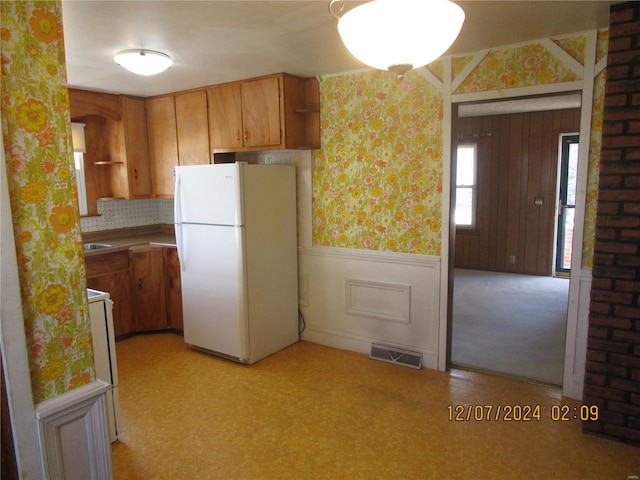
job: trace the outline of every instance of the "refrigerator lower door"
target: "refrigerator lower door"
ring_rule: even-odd
[[[248,361],[249,355],[248,346],[247,311],[244,278],[243,239],[244,227],[236,227],[182,224],[176,228],[181,228],[181,275],[184,327],[184,339],[187,344],[236,359],[242,362]]]

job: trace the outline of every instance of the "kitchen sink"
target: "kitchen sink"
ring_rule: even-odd
[[[97,243],[94,242],[90,243],[84,243],[83,245],[83,249],[85,252],[90,251],[113,247],[116,245],[105,243]]]

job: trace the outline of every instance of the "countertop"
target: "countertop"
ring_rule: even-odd
[[[126,250],[132,247],[148,245],[165,246],[176,247],[175,234],[172,225],[150,225],[152,226],[137,227],[113,230],[83,233],[83,243],[105,243],[113,245],[112,247],[97,249],[84,252],[85,256],[93,256],[122,250]]]

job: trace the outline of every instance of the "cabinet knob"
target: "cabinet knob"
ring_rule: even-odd
[[[138,288],[141,289],[142,289],[142,286],[143,282],[142,278],[138,278]]]
[[[241,140],[241,136],[240,131],[237,131],[237,142],[239,143]]]
[[[248,130],[245,130],[244,135],[244,140],[247,141],[248,137]]]

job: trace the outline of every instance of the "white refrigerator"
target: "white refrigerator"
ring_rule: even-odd
[[[298,294],[295,167],[291,165],[256,165],[244,163],[183,166],[176,167],[174,208],[176,240],[180,262],[185,342],[192,347],[246,364],[251,364],[298,341]]]

